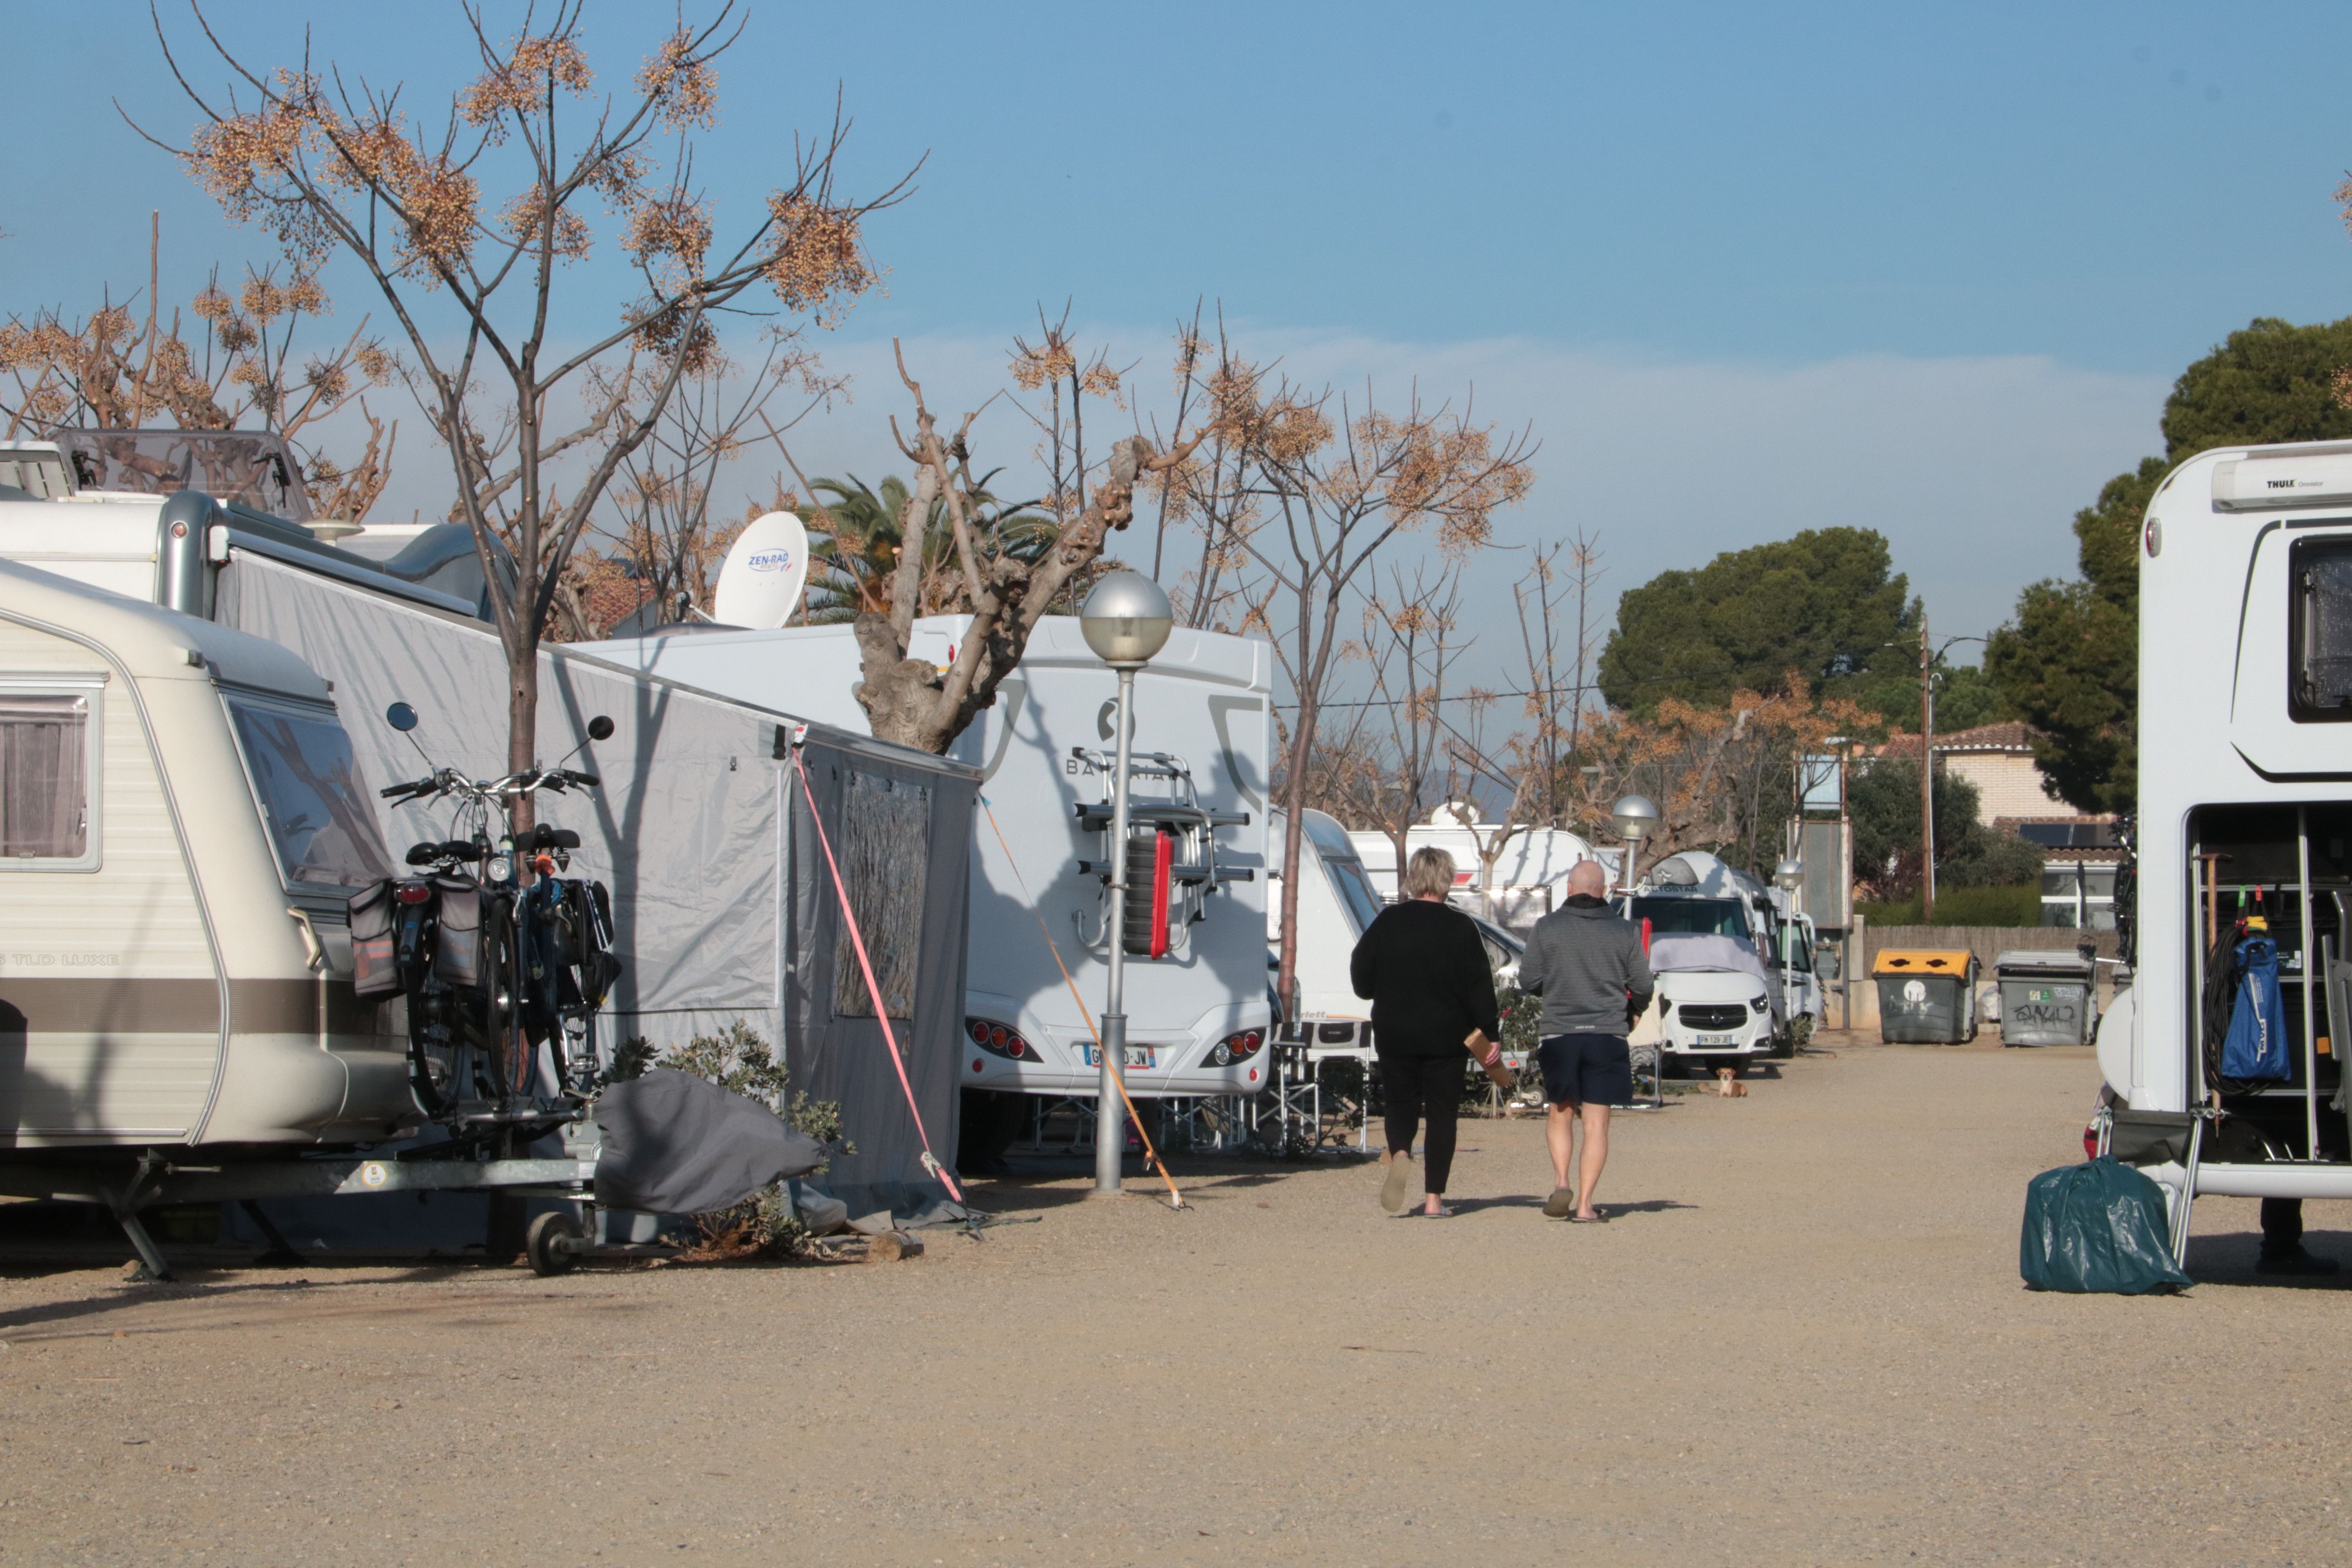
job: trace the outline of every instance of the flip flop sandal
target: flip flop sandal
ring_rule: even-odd
[[[1440,1208],[1433,1213],[1427,1210],[1418,1211],[1421,1217],[1448,1218],[1454,1217],[1457,1212],[1454,1207],[1441,1205]]]
[[[1573,1187],[1562,1186],[1555,1189],[1542,1206],[1542,1212],[1548,1218],[1563,1219],[1572,1215],[1576,1205],[1576,1193]]]
[[[1571,1215],[1568,1216],[1570,1224],[1608,1224],[1608,1216],[1597,1211],[1594,1215],[1589,1216]]]
[[[1381,1190],[1380,1200],[1382,1207],[1391,1215],[1399,1213],[1405,1206],[1410,1159],[1408,1155],[1392,1153],[1388,1160],[1388,1167]]]

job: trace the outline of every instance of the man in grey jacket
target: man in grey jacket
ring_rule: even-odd
[[[1538,1056],[1548,1107],[1547,1140],[1557,1182],[1544,1214],[1581,1223],[1602,1222],[1592,1198],[1607,1158],[1610,1110],[1632,1100],[1632,1076],[1626,1032],[1632,1019],[1646,1009],[1655,986],[1637,927],[1614,912],[1606,901],[1607,875],[1599,862],[1585,859],[1570,870],[1567,904],[1535,924],[1519,967],[1520,988],[1542,997]],[[1571,1188],[1574,1129],[1580,1119],[1585,1131],[1579,1184]]]

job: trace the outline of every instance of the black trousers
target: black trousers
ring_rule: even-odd
[[[1440,1195],[1445,1191],[1456,1143],[1457,1119],[1465,1079],[1465,1054],[1457,1051],[1447,1056],[1426,1056],[1379,1053],[1388,1146],[1392,1152],[1409,1152],[1421,1124],[1426,1122],[1423,1161],[1425,1191]]]
[[[2301,1248],[2304,1226],[2302,1200],[2290,1198],[2265,1198],[2261,1201],[2260,1218],[2263,1235],[2262,1250],[2265,1253],[2292,1253]]]

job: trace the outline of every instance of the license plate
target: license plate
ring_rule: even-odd
[[[1737,1037],[1730,1035],[1703,1035],[1696,1036],[1696,1044],[1700,1047],[1728,1047],[1737,1044]]]
[[[1129,1045],[1124,1047],[1123,1065],[1126,1069],[1150,1069],[1156,1066],[1156,1051],[1154,1047]],[[1094,1045],[1081,1045],[1079,1048],[1084,1065],[1090,1067],[1098,1066],[1098,1054]]]

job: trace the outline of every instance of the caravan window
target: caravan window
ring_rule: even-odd
[[[226,700],[247,769],[286,883],[357,889],[390,875],[389,859],[354,759],[349,737],[331,712],[264,702],[234,694]]]
[[[96,786],[100,689],[94,679],[85,689],[0,689],[0,864],[14,869],[93,869],[99,864]]]
[[[2298,542],[2291,553],[2290,713],[2299,722],[2352,720],[2352,541],[2340,538]]]

